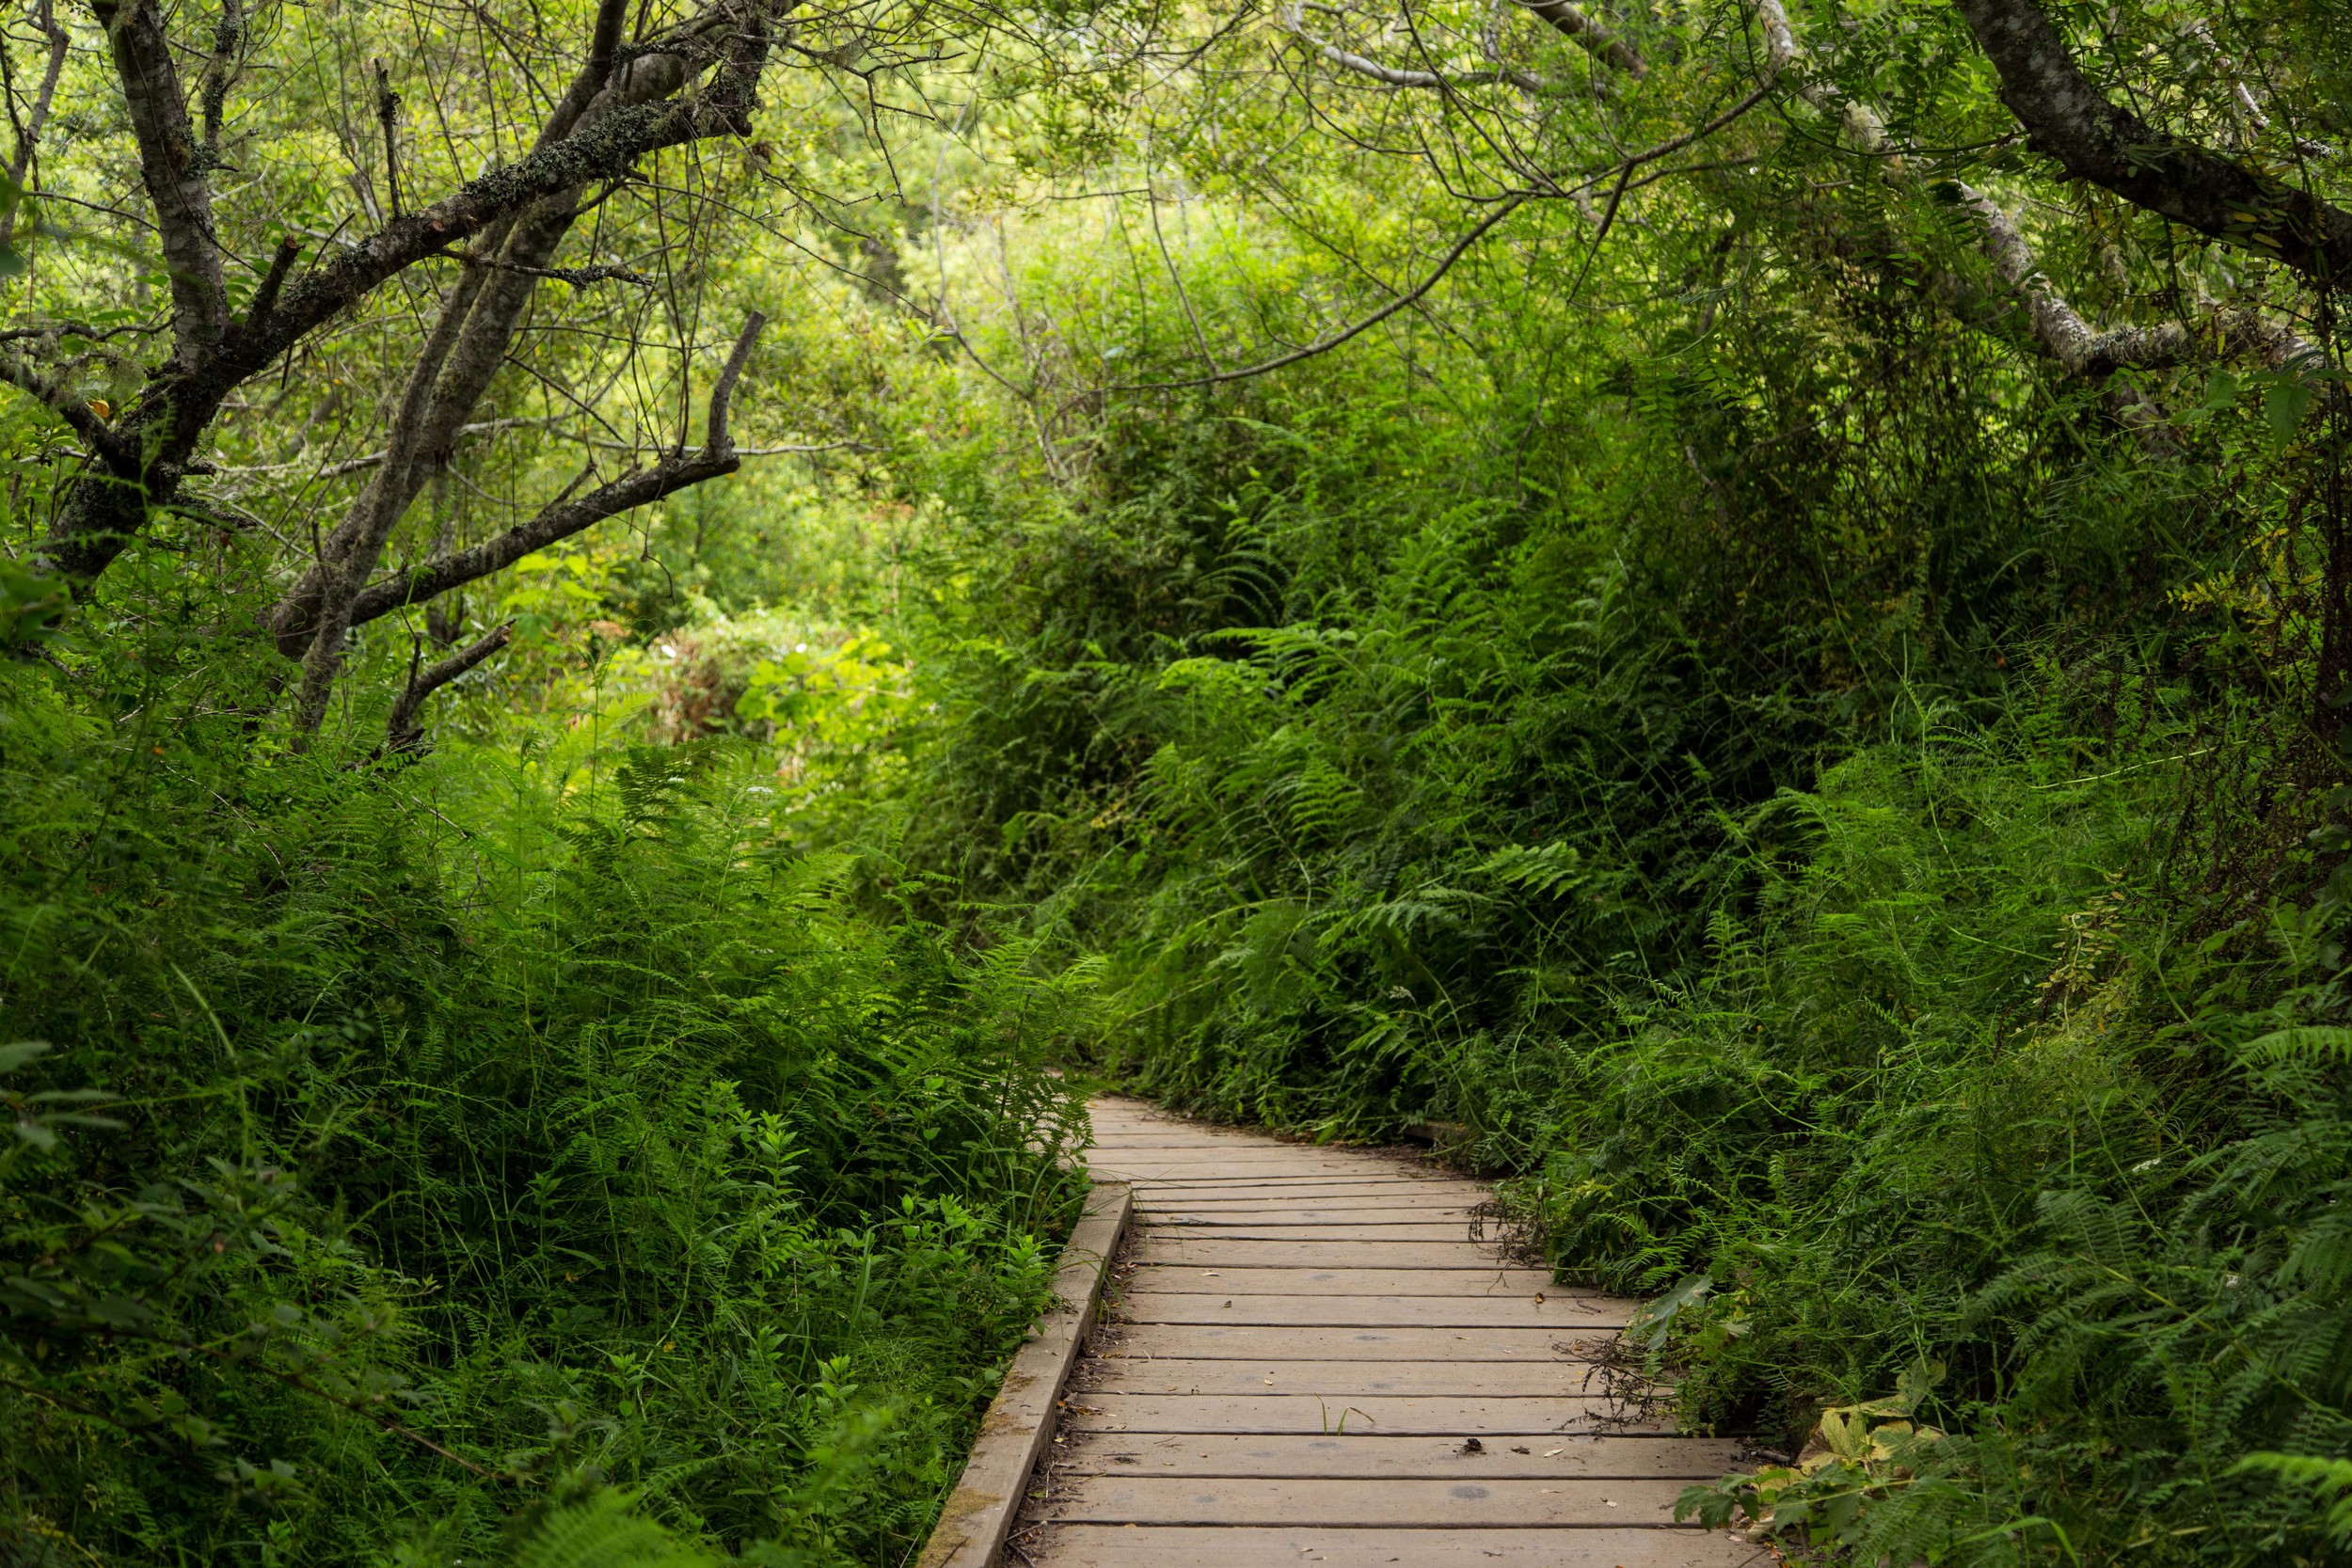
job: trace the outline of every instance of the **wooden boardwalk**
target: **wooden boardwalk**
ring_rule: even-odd
[[[1736,1537],[1673,1527],[1672,1502],[1683,1486],[1734,1467],[1736,1444],[1674,1436],[1611,1405],[1591,1363],[1632,1304],[1553,1286],[1543,1273],[1509,1266],[1473,1234],[1482,1186],[1391,1153],[1296,1145],[1170,1117],[1136,1101],[1100,1100],[1094,1106],[1096,1176],[1136,1183],[1137,1240],[1116,1310],[1073,1378],[1048,1484],[1032,1503],[1008,1560],[1047,1568],[1249,1568],[1313,1562],[1540,1568],[1763,1568],[1772,1556]]]

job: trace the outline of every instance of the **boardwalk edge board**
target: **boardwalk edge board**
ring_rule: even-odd
[[[1054,1435],[1060,1395],[1099,1311],[1107,1268],[1134,1214],[1133,1188],[1124,1181],[1098,1180],[1089,1192],[1085,1211],[1068,1238],[1055,1281],[1055,1301],[1037,1319],[1030,1337],[1017,1352],[981,1423],[970,1457],[919,1559],[919,1568],[996,1568],[1029,1478]]]

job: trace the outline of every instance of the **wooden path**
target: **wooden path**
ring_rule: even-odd
[[[1672,1503],[1683,1486],[1735,1467],[1737,1444],[1673,1436],[1654,1425],[1619,1424],[1590,1362],[1633,1304],[1554,1286],[1543,1273],[1505,1265],[1475,1234],[1482,1186],[1389,1152],[1301,1146],[1169,1117],[1136,1101],[1102,1100],[1093,1106],[1096,1176],[1136,1183],[1137,1240],[1117,1308],[1072,1379],[1047,1486],[1032,1504],[1007,1560],[1048,1568],[1248,1568],[1311,1562],[1542,1568],[1765,1568],[1772,1556],[1736,1537],[1672,1527]]]

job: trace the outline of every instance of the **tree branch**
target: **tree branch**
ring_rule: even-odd
[[[416,667],[421,652],[421,643],[412,662],[409,679],[388,717],[386,748],[389,751],[414,753],[421,750],[423,731],[416,717],[424,701],[434,692],[477,666],[510,641],[514,626],[511,622],[499,626],[469,646],[421,670]]]
[[[197,370],[216,351],[228,324],[229,310],[213,214],[207,160],[196,141],[161,9],[154,0],[98,0],[93,9],[106,32],[138,151],[142,178],[155,211],[174,302],[174,361],[184,370]]]
[[[18,388],[61,418],[99,457],[115,478],[135,478],[139,470],[135,458],[124,449],[115,434],[89,405],[28,360],[13,353],[0,352],[0,381]]]
[[[754,310],[725,361],[710,396],[705,446],[698,453],[674,452],[650,468],[634,470],[580,498],[551,504],[524,523],[473,547],[445,555],[362,591],[351,603],[347,625],[357,626],[402,608],[429,599],[508,566],[525,556],[613,516],[739,468],[741,457],[728,434],[731,398],[767,318]]]
[[[762,312],[753,310],[722,369],[711,394],[707,411],[705,452],[707,457],[717,458],[734,455],[735,450],[728,432],[728,413],[733,392],[767,320]]]
[[[706,451],[663,460],[651,468],[635,470],[576,499],[548,507],[525,522],[474,547],[451,553],[399,574],[360,593],[350,607],[349,626],[356,627],[405,607],[420,603],[513,564],[532,552],[578,533],[608,518],[651,503],[675,492],[738,470],[741,458],[732,451],[717,456]]]
[[[1567,0],[1515,0],[1521,8],[1539,18],[1605,63],[1638,80],[1647,75],[1646,61],[1635,47],[1613,35],[1602,23]]]
[[[228,394],[390,277],[476,234],[551,245],[568,226],[579,189],[623,177],[647,153],[707,136],[749,134],[774,12],[793,0],[722,0],[680,27],[631,47],[619,67],[621,0],[601,0],[588,70],[560,103],[533,150],[513,164],[493,168],[422,210],[401,216],[280,289],[272,309],[223,344],[226,312],[205,186],[199,171],[156,196],[168,258],[201,229],[198,275],[175,264],[175,356],[115,431],[120,449],[143,454],[138,484],[72,485],[40,549],[46,566],[86,582],[103,572],[143,528],[150,507],[169,500]],[[190,166],[186,115],[162,43],[155,0],[101,0],[130,96],[150,182]],[[498,308],[467,335],[453,358],[468,373],[437,390],[422,425],[428,453],[436,433],[463,423],[499,363],[533,278],[519,275],[520,298],[496,289]],[[547,258],[509,243],[500,261],[540,266]],[[536,225],[522,220],[542,202],[562,212]],[[715,65],[715,75],[691,94],[679,89]],[[165,80],[172,90],[151,91],[151,80]]]
[[[20,200],[49,117],[71,43],[71,33],[54,18],[53,0],[40,0],[34,23],[49,43],[42,77],[27,118],[18,129],[8,175],[11,184],[16,187]],[[19,204],[13,200],[0,215],[0,249],[5,249],[13,243]]]
[[[1418,284],[1354,325],[1299,349],[1245,368],[1175,381],[1120,385],[1098,389],[1102,391],[1173,390],[1221,384],[1258,376],[1327,352],[1341,345],[1414,303],[1437,285],[1477,241],[1528,199],[1525,193],[1516,193],[1501,200],[1494,211],[1460,237],[1438,263]]]
[[[1971,212],[1983,228],[1985,251],[1996,274],[2023,297],[2037,342],[2071,374],[2098,380],[2125,368],[2155,369],[2203,357],[2249,353],[2275,368],[2325,360],[2318,348],[2246,307],[2209,309],[2203,333],[2177,322],[2097,331],[2076,312],[2040,269],[2029,245],[2012,220],[1988,197],[1961,182],[1951,182],[1960,205]]]
[[[2108,99],[2085,77],[2053,24],[2034,0],[1954,0],[2000,79],[2002,99],[2027,130],[2029,146],[2056,159],[2071,176],[2092,182],[2152,212],[2214,239],[2271,256],[2322,288],[2352,277],[2352,214],[2218,153],[2162,133]]]
[[[1412,88],[1457,88],[1502,84],[1513,85],[1528,90],[1540,90],[1545,85],[1537,78],[1507,67],[1448,75],[1429,71],[1391,68],[1326,41],[1308,31],[1295,5],[1286,8],[1280,15],[1281,24],[1330,63],[1390,87]]]
[[[221,13],[215,35],[214,51],[202,79],[201,93],[204,136],[202,151],[207,166],[218,166],[223,112],[246,29],[240,0],[222,0]]]
[[[619,178],[648,153],[711,135],[750,134],[756,82],[769,47],[766,30],[747,28],[728,36],[719,80],[699,93],[674,98],[691,74],[719,57],[696,39],[692,53],[652,54],[631,60],[624,99],[633,99],[507,166],[490,170],[434,204],[389,225],[306,277],[285,293],[269,331],[239,348],[239,368],[248,373],[393,275],[548,197],[598,181]]]

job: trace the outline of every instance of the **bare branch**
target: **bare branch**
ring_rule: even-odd
[[[216,167],[220,153],[221,124],[227,95],[234,76],[237,61],[246,30],[240,0],[223,0],[213,53],[201,82],[204,162]]]
[[[731,398],[767,318],[752,311],[714,385],[710,400],[705,447],[697,453],[674,452],[650,468],[635,470],[581,497],[550,504],[526,522],[471,548],[446,555],[364,590],[352,603],[347,623],[354,627],[397,610],[431,598],[508,566],[527,555],[612,517],[739,468],[741,454],[734,448],[727,426]]]
[[[197,370],[217,350],[230,319],[215,225],[208,166],[188,121],[185,100],[158,0],[97,0],[94,9],[106,33],[138,150],[142,178],[154,207],[174,302],[175,363],[187,372]]]
[[[19,388],[60,417],[103,461],[116,478],[133,477],[138,472],[135,458],[126,451],[103,419],[84,401],[32,362],[13,353],[0,352],[0,381]]]
[[[378,233],[334,253],[309,274],[286,279],[268,314],[223,343],[226,309],[211,231],[209,193],[199,171],[156,195],[167,258],[173,258],[178,353],[115,432],[121,447],[144,457],[138,485],[70,486],[40,551],[48,566],[79,579],[94,578],[137,536],[151,507],[169,500],[228,393],[389,277],[471,237],[485,235],[501,261],[541,268],[576,214],[580,190],[625,176],[650,152],[708,136],[748,134],[770,43],[770,16],[788,0],[720,0],[688,23],[630,48],[620,65],[620,0],[603,0],[589,68],[559,105],[532,153],[485,172],[431,205],[389,221]],[[186,169],[194,150],[153,0],[103,0],[151,182]],[[467,296],[481,318],[469,325],[421,425],[422,452],[440,451],[437,436],[464,424],[499,365],[535,277],[524,273]],[[711,74],[693,93],[679,90],[705,71]],[[190,251],[196,274],[178,266],[181,251]]]
[[[71,42],[71,33],[56,20],[52,0],[40,0],[34,22],[49,43],[42,74],[30,112],[18,131],[8,170],[9,182],[21,192],[25,183],[48,119]],[[19,207],[13,202],[0,214],[0,249],[8,246],[13,241]]]
[[[727,428],[730,403],[736,386],[768,318],[755,309],[749,316],[713,388],[708,405],[705,451],[711,457],[733,456],[735,450]]]
[[[1341,345],[1419,300],[1439,282],[1473,244],[1527,200],[1525,193],[1516,193],[1499,201],[1495,210],[1459,238],[1422,281],[1377,310],[1343,329],[1299,349],[1246,368],[1175,381],[1120,385],[1099,389],[1103,391],[1172,390],[1209,386],[1250,378],[1318,356]]]
[[[738,454],[713,455],[706,451],[663,460],[653,467],[634,471],[573,500],[548,507],[524,523],[475,546],[441,557],[365,589],[351,605],[349,625],[357,626],[483,578],[608,518],[651,503],[675,492],[737,470],[741,461]]]
[[[397,150],[397,119],[401,100],[390,85],[389,68],[382,60],[374,62],[376,91],[376,112],[383,135],[386,174],[390,214],[396,219],[401,215],[403,208],[399,180]]]
[[[469,646],[420,671],[413,657],[409,679],[392,707],[387,722],[387,750],[413,752],[421,751],[424,734],[417,717],[424,701],[435,691],[470,671],[508,643],[514,631],[512,622],[499,626]]]
[[[1951,184],[1960,204],[1976,216],[1985,232],[1984,249],[1996,274],[2023,297],[2038,345],[2070,373],[2097,381],[2125,368],[2155,369],[2198,359],[2249,355],[2277,369],[2325,362],[2319,348],[2247,308],[2210,308],[2201,330],[2177,322],[2097,331],[2072,308],[2039,267],[2029,245],[2013,221],[1991,198],[1962,182]]]
[[[652,281],[625,264],[606,263],[576,267],[552,267],[535,266],[486,257],[465,251],[450,251],[450,255],[469,266],[484,267],[530,277],[561,281],[574,287],[582,287],[605,280],[622,281],[644,289],[651,289]]]
[[[1636,48],[1620,39],[1597,20],[1568,0],[1514,0],[1526,10],[1539,18],[1605,63],[1636,79],[1646,76],[1647,62]]]
[[[1530,90],[1538,90],[1546,84],[1528,74],[1506,67],[1446,75],[1428,71],[1391,68],[1332,44],[1307,31],[1297,7],[1292,5],[1281,13],[1281,24],[1326,59],[1343,69],[1391,87],[1413,88],[1466,87],[1507,83]]]

